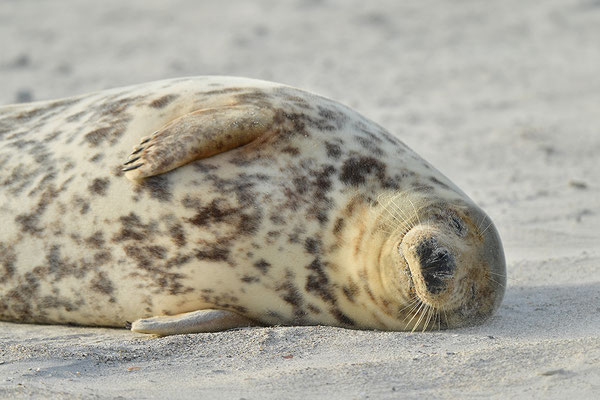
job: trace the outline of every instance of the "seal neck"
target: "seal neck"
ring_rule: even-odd
[[[343,296],[351,300],[344,305],[348,307],[355,307],[359,310],[352,315],[358,315],[362,320],[356,322],[360,325],[385,329],[397,329],[398,304],[393,304],[390,299],[398,298],[398,290],[391,287],[398,281],[402,281],[395,278],[396,271],[388,271],[387,265],[394,261],[388,250],[390,246],[390,241],[396,240],[398,246],[401,240],[401,231],[388,232],[389,227],[382,218],[380,210],[364,199],[358,199],[352,205],[352,209],[345,213],[344,226],[338,234],[337,242],[338,250],[335,257],[335,264],[343,265],[343,281],[338,281],[338,286],[346,293],[346,289],[353,288],[351,296]]]

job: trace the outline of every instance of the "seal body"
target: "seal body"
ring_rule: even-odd
[[[68,99],[0,107],[0,318],[5,321],[113,326],[155,316],[175,316],[202,310],[220,310],[262,324],[321,324],[357,328],[401,330],[455,327],[481,322],[498,307],[504,292],[505,269],[501,243],[493,224],[473,202],[443,175],[381,127],[337,102],[284,85],[240,78],[202,77],[162,81],[100,92]],[[219,330],[236,324],[194,328],[185,331]],[[166,333],[181,333],[180,327]]]

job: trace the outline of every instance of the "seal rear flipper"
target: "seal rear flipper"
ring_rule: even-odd
[[[139,146],[134,149],[123,169],[130,180],[137,180],[147,177],[167,172],[195,160],[207,157],[233,149],[251,142],[265,132],[273,125],[274,113],[272,109],[250,105],[233,105],[214,108],[202,109],[182,116],[172,121],[160,129],[151,136],[142,139]]]
[[[131,330],[135,332],[159,335],[164,336],[178,334],[209,332],[216,332],[240,327],[259,326],[260,324],[248,318],[230,311],[220,310],[200,310],[171,316],[158,316],[134,321],[131,325]]]

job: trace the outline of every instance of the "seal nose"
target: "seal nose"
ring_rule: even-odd
[[[432,294],[438,294],[444,290],[447,286],[448,279],[452,277],[456,267],[455,259],[450,251],[445,247],[440,245],[434,237],[422,239],[416,247],[416,253],[419,259],[422,274],[427,290]]]

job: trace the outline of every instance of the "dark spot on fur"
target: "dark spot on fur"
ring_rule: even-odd
[[[285,153],[289,154],[293,156],[297,156],[300,154],[300,150],[296,147],[288,146],[280,150],[284,153]]]
[[[307,238],[305,242],[304,248],[309,254],[313,254],[313,255],[318,253],[321,245],[320,241],[313,238]]]
[[[169,94],[156,99],[152,101],[149,105],[150,107],[159,109],[165,107],[178,97],[178,95]]]
[[[100,249],[104,246],[105,242],[102,231],[96,231],[94,234],[89,237],[85,239],[85,243],[91,247],[98,249]]]
[[[345,223],[344,219],[340,217],[336,221],[333,228],[333,231],[335,235],[339,235],[342,230],[343,230]]]
[[[145,249],[149,255],[153,258],[158,259],[162,259],[166,258],[167,250],[165,247],[156,245],[152,245],[150,246],[146,246]]]
[[[199,92],[199,94],[207,96],[221,95],[234,93],[238,93],[244,91],[244,89],[242,88],[237,87],[233,87],[231,88],[227,88],[214,90],[203,92]]]
[[[256,89],[258,90],[239,89],[238,91],[243,93],[236,94],[235,99],[242,103],[250,103],[255,105],[264,107],[273,108],[271,100],[272,100],[272,95],[262,90]],[[235,87],[230,89],[225,89],[231,92],[235,90]]]
[[[223,199],[215,199],[205,206],[194,203],[195,207],[197,208],[197,212],[193,217],[188,219],[189,222],[200,227],[206,227],[215,224],[226,224],[237,227],[237,235],[250,235],[257,231],[260,224],[260,216],[256,214],[247,214],[242,212],[243,208],[230,206],[228,202]],[[187,202],[191,205],[189,198]]]
[[[425,193],[431,193],[434,189],[432,186],[423,184],[418,182],[415,182],[411,185],[413,190],[418,192]]]
[[[305,268],[312,272],[308,275],[305,288],[308,292],[314,293],[327,302],[333,304],[335,303],[335,296],[333,295],[332,288],[327,275],[324,270],[324,267],[321,261],[317,258]]]
[[[49,142],[53,141],[59,137],[62,133],[62,131],[55,131],[49,134],[44,138],[44,142]]]
[[[254,233],[258,230],[260,223],[260,218],[255,215],[241,214],[240,217],[240,221],[238,225],[238,234],[249,235]]]
[[[210,225],[216,223],[226,222],[232,215],[236,215],[238,213],[238,209],[234,207],[230,207],[223,199],[216,199],[204,207],[200,207],[195,216],[189,219],[190,222],[195,225],[201,227]]]
[[[341,147],[337,144],[329,143],[330,142],[325,142],[326,149],[327,153],[328,156],[336,160],[339,159],[342,153]]]
[[[295,193],[302,195],[306,194],[308,192],[309,188],[309,182],[307,177],[305,176],[296,176],[292,181],[293,184],[295,189]]]
[[[15,222],[21,225],[21,230],[25,233],[33,235],[41,233],[44,229],[38,226],[37,225],[41,216],[43,215],[49,204],[58,196],[58,191],[51,186],[46,188],[46,189],[41,196],[35,209],[30,214],[20,214],[15,217]]]
[[[131,106],[138,103],[139,100],[143,99],[142,95],[135,97],[128,97],[116,100],[109,100],[104,103],[99,107],[100,115],[102,116],[121,117],[121,118],[125,115],[125,111]]]
[[[123,166],[121,165],[117,165],[112,168],[112,175],[116,177],[120,177],[124,176]]]
[[[127,245],[123,248],[126,255],[134,260],[139,268],[137,275],[145,278],[148,286],[154,286],[166,290],[169,294],[173,294],[187,293],[195,289],[182,286],[181,281],[185,276],[178,273],[168,272],[174,266],[183,264],[190,260],[186,256],[181,259],[177,258],[173,260],[166,259],[167,249],[161,246],[149,246]],[[136,275],[132,275],[133,280]]]
[[[152,265],[152,261],[148,256],[148,254],[144,251],[142,247],[133,245],[128,245],[123,248],[127,256],[135,260],[138,266],[143,267],[147,267]]]
[[[52,274],[57,281],[67,276],[81,277],[85,275],[85,271],[77,267],[77,265],[67,258],[61,255],[61,246],[54,244],[50,248],[46,255],[46,265],[43,267],[47,268],[47,274]]]
[[[13,276],[15,272],[15,264],[17,259],[16,254],[12,246],[10,246],[0,241],[0,266],[2,267],[0,270],[0,283],[2,283]]]
[[[445,183],[436,178],[437,177],[432,176],[429,178],[431,182],[438,186],[442,187],[446,189],[450,189],[450,187]]]
[[[85,134],[84,138],[89,144],[93,146],[97,146],[101,144],[111,136],[113,132],[113,129],[109,127],[101,127],[103,128],[98,128]]]
[[[143,224],[138,216],[132,212],[128,215],[119,217],[119,220],[122,226],[121,230],[112,238],[113,242],[118,242],[130,240],[140,241],[145,240],[150,238],[150,235],[156,231],[156,227],[149,224]]]
[[[277,214],[271,214],[269,218],[272,223],[276,225],[285,225],[286,223],[284,219],[281,215]]]
[[[367,177],[373,174],[381,181],[384,181],[385,177],[385,166],[382,162],[370,157],[351,157],[344,162],[340,176],[341,181],[346,185],[357,186],[365,184]]]
[[[308,122],[311,126],[314,126],[321,131],[331,131],[338,130],[342,129],[347,119],[346,115],[334,108],[328,108],[321,105],[317,105],[318,113],[319,118],[315,119],[311,118],[307,118]]]
[[[112,297],[113,291],[114,293],[114,288],[110,279],[108,279],[106,274],[104,271],[100,271],[90,282],[91,288],[95,291],[108,296]],[[117,301],[113,298],[111,298],[111,302]]]
[[[74,207],[79,209],[80,214],[83,215],[87,214],[88,211],[89,213],[90,207],[90,203],[85,199],[79,196],[75,195],[72,200]]]
[[[254,267],[258,269],[264,274],[266,274],[270,268],[271,266],[271,264],[265,260],[264,259],[260,259],[260,260],[254,263]]]
[[[101,196],[105,196],[106,194],[107,189],[110,183],[108,178],[96,178],[89,186],[88,188],[91,193],[96,194]]]
[[[90,157],[90,162],[92,162],[96,163],[100,161],[104,156],[102,153],[96,153],[91,159]],[[122,168],[121,166],[120,168]]]
[[[303,303],[303,299],[301,293],[292,281],[293,275],[288,273],[287,280],[277,287],[277,291],[282,293],[281,298],[287,303],[291,305],[293,309],[294,319],[293,318],[294,323],[301,324],[306,316],[306,311],[302,308]]]
[[[208,163],[205,159],[201,159],[191,164],[196,171],[203,173],[208,173],[217,169],[219,168],[215,166]]]
[[[354,303],[355,301],[355,297],[358,293],[359,292],[359,288],[354,282],[350,282],[348,285],[343,287],[343,292],[346,297],[349,301]]]
[[[172,197],[171,188],[171,184],[168,176],[164,175],[159,175],[155,176],[148,177],[144,179],[136,185],[135,190],[137,193],[144,192],[148,193],[150,196],[152,198],[162,202],[167,202],[171,201]]]
[[[223,247],[216,246],[198,250],[196,253],[196,257],[200,260],[205,260],[217,262],[222,261],[227,261],[229,257],[230,253],[230,249]]]
[[[42,232],[43,228],[38,227],[37,225],[39,217],[37,214],[21,214],[15,217],[15,222],[21,225],[22,232],[30,234],[37,234]]]
[[[302,302],[302,297],[298,289],[294,285],[291,281],[288,281],[278,287],[278,290],[284,291],[285,293],[282,299],[289,304],[293,306],[297,307],[301,306]]]
[[[307,306],[307,308],[311,313],[316,314],[320,314],[322,312],[318,307],[314,305],[309,303]]]
[[[287,102],[291,102],[296,106],[304,109],[308,109],[308,110],[313,108],[311,104],[305,98],[295,95],[296,90],[287,88],[280,87],[274,89],[274,93],[279,97],[287,101]]]
[[[245,276],[241,278],[241,281],[245,283],[251,283],[258,282],[261,280],[257,277],[246,275]]]
[[[85,111],[81,111],[67,117],[66,120],[68,122],[75,122],[80,120],[86,113]]]
[[[172,226],[171,226],[169,230],[170,235],[173,241],[176,245],[177,247],[181,247],[185,246],[187,242],[183,228],[181,224],[176,224]]]
[[[281,232],[279,231],[268,231],[267,234],[268,238],[272,240],[277,239],[281,234]]]
[[[382,156],[384,155],[384,151],[371,140],[369,138],[357,135],[354,138],[361,146],[363,148],[369,152],[377,156]]]
[[[31,299],[35,298],[39,288],[39,280],[31,272],[27,272],[22,277],[14,288],[6,293],[2,293],[3,297],[2,301],[0,301],[0,314],[12,316],[17,320],[21,322],[33,322],[33,311],[31,305]]]
[[[101,252],[97,252],[94,256],[94,261],[97,266],[105,265],[106,264],[112,260],[112,254],[108,251],[99,251]]]
[[[335,309],[330,310],[333,316],[342,324],[348,326],[355,326],[355,322],[350,318],[339,310],[339,309],[335,308]]]
[[[304,229],[300,227],[295,227],[293,231],[294,232],[289,233],[288,236],[288,242],[291,243],[301,243],[301,237],[304,233]]]
[[[128,122],[132,119],[132,116],[126,113],[127,109],[138,102],[143,97],[136,97],[119,99],[115,100],[117,96],[113,96],[104,102],[95,106],[91,115],[89,121],[100,127],[88,132],[83,136],[83,140],[93,147],[99,146],[105,143],[115,145],[126,130]],[[74,140],[73,136],[70,140]]]

